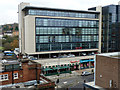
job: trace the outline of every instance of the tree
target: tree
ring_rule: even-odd
[[[7,43],[4,44],[4,49],[7,50],[11,50],[11,44],[7,42]]]
[[[3,49],[5,48],[0,46],[0,50],[5,50]]]
[[[12,26],[10,29],[11,30],[13,30]]]
[[[13,50],[14,50],[14,49],[19,47],[19,41],[16,39],[15,41],[14,39],[12,43],[11,41],[11,46]]]
[[[17,27],[16,25],[15,30],[18,31],[18,26]]]
[[[19,45],[18,36],[11,37],[11,36],[3,36],[3,39],[2,39],[2,45],[6,51],[7,49],[10,50],[10,49],[13,49],[14,50],[16,48],[20,47],[18,46]],[[8,47],[8,46],[10,46]],[[9,47],[11,47],[9,48]]]

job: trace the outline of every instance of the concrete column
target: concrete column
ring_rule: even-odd
[[[118,5],[120,5],[120,1],[119,0]]]
[[[79,66],[79,71],[80,69],[80,64]]]
[[[24,24],[24,18],[25,14],[22,10],[25,6],[29,6],[31,4],[29,3],[23,3],[23,2],[19,4],[18,7],[18,15],[19,29],[19,43],[20,53],[25,54],[24,49],[25,51],[25,43],[24,38],[25,38],[24,34],[25,30],[23,29],[25,29]]]
[[[49,58],[51,58],[51,54],[49,54]]]
[[[62,43],[61,45],[61,51],[62,49]]]
[[[72,49],[72,43],[71,45],[71,51]]]
[[[101,34],[102,28],[102,6],[98,6],[97,8],[96,6],[96,11],[100,12],[99,19],[99,41],[98,50],[99,48],[98,52],[101,53],[101,36],[102,32]]]
[[[90,50],[91,46],[89,43],[89,48]]]
[[[39,53],[38,55],[38,60],[39,58]]]
[[[52,50],[51,47],[51,43],[50,46],[50,50]]]

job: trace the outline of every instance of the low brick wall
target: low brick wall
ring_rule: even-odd
[[[55,82],[41,75],[40,74],[40,78],[41,78],[47,81],[49,83],[46,83],[38,85],[38,88],[48,90],[55,90]]]
[[[40,74],[40,78],[42,78],[47,81],[49,82],[53,82],[53,81],[41,75]]]
[[[37,86],[38,88],[46,90],[55,90],[55,83],[53,82],[48,82],[50,83],[41,84]]]

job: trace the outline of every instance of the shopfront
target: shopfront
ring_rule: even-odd
[[[70,73],[71,71],[71,67],[70,66],[65,64],[66,65],[59,65],[51,66],[47,66],[42,68],[42,71],[45,76],[55,75],[65,73]]]
[[[82,69],[93,68],[94,66],[94,59],[82,59],[84,60],[80,60],[80,69]]]
[[[79,60],[77,61],[70,61],[71,65],[71,69],[72,71],[75,70],[79,70]]]

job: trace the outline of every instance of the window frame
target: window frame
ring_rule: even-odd
[[[18,79],[18,73],[13,73],[13,75],[14,79]]]
[[[3,74],[1,75],[0,76],[0,81],[5,81],[9,80],[8,75],[9,74]],[[5,78],[5,75],[7,75],[7,78]],[[4,77],[1,77],[2,76]],[[3,78],[3,79],[2,80],[2,78]]]

